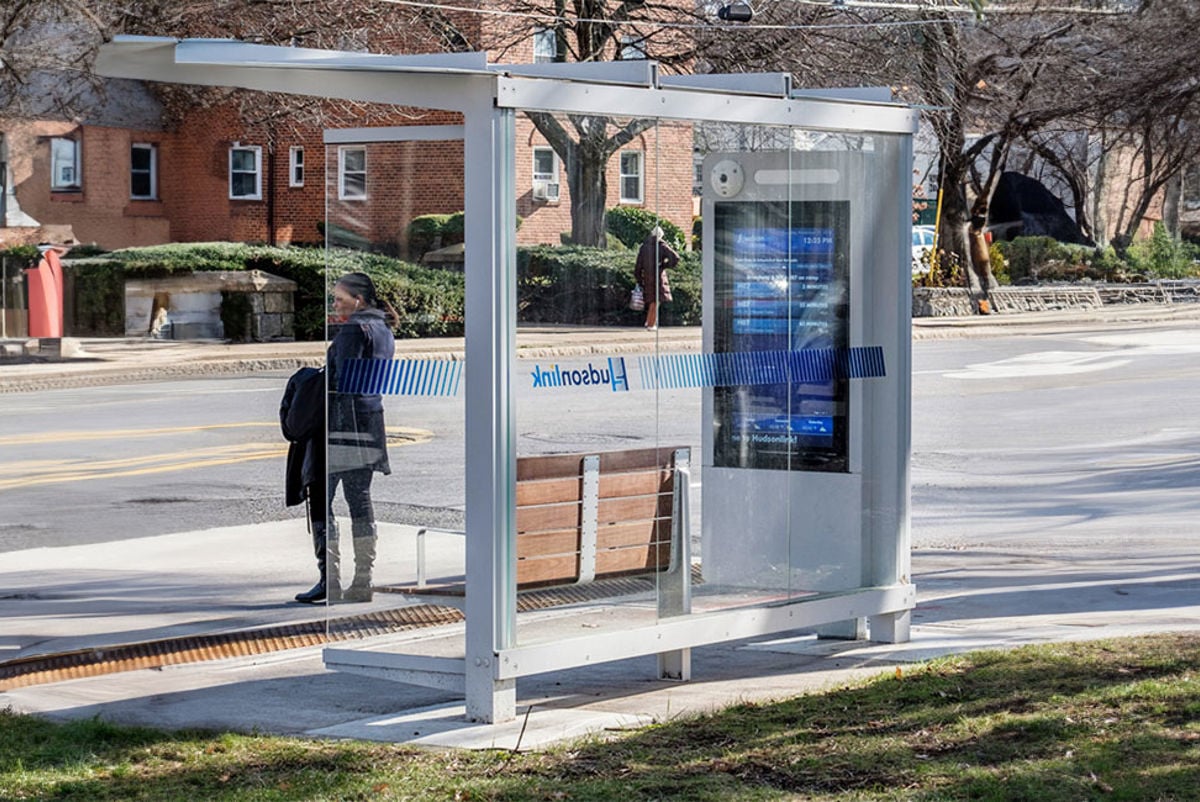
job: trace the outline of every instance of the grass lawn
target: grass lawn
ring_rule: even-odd
[[[166,732],[114,726],[94,719],[65,725],[0,711],[0,799],[169,800],[633,800],[1064,800],[1200,800],[1200,636],[1182,635],[1030,647],[1013,651],[979,652],[895,670],[866,682],[778,702],[737,706],[710,715],[669,720],[605,740],[587,740],[540,752],[437,752],[402,746],[202,732]]]

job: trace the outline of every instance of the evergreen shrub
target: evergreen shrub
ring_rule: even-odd
[[[631,249],[637,249],[657,224],[663,229],[664,240],[679,253],[685,250],[687,241],[681,229],[670,221],[642,208],[621,206],[609,209],[605,216],[606,231]]]
[[[414,217],[405,230],[408,249],[408,257],[415,261],[419,260],[425,253],[434,248],[450,215],[444,214],[431,214]]]
[[[628,310],[628,302],[633,286],[634,253],[579,246],[534,246],[518,249],[518,316],[521,321],[589,325],[634,325],[642,322],[644,314]],[[677,268],[668,272],[674,301],[660,306],[660,322],[664,325],[698,325],[701,318],[701,265],[698,255],[683,253]]]
[[[125,335],[125,271],[120,263],[104,260],[91,260],[79,261],[65,260],[63,271],[71,276],[74,298],[74,316],[72,331],[78,336],[105,337],[117,337]]]
[[[1193,262],[1192,248],[1171,236],[1161,221],[1156,221],[1151,236],[1133,243],[1127,252],[1127,258],[1134,269],[1156,278],[1177,279],[1197,276],[1197,265]]]
[[[1119,259],[1111,248],[1101,249],[1090,246],[1061,243],[1050,237],[1018,237],[1010,241],[997,242],[992,247],[994,253],[998,252],[1007,262],[1009,278],[1012,284],[1032,284],[1042,282],[1071,282],[1083,280],[1100,281],[1124,281],[1129,267]]]

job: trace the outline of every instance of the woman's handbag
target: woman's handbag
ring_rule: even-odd
[[[642,311],[645,307],[644,295],[642,287],[640,285],[636,285],[632,291],[629,304],[629,308],[634,311]]]

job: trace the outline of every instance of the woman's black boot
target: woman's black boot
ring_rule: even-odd
[[[295,601],[303,603],[318,603],[326,600],[327,594],[326,582],[327,578],[327,546],[326,523],[314,521],[312,525],[312,531],[314,550],[317,560],[320,578],[312,588],[295,596]]]

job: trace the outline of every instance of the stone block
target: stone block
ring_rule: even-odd
[[[289,313],[293,311],[293,295],[289,292],[269,292],[263,294],[264,312],[271,313]]]
[[[258,326],[257,339],[261,341],[267,341],[283,337],[283,326],[282,315],[276,314],[265,314],[258,317]]]

